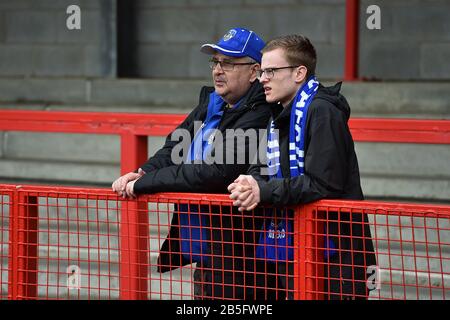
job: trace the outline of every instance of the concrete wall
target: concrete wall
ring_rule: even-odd
[[[139,0],[138,5],[138,55],[141,77],[205,77],[210,74],[206,63],[207,59],[199,51],[200,45],[206,42],[217,41],[230,27],[239,26],[250,28],[260,34],[263,39],[268,40],[276,36],[292,33],[303,33],[311,39],[318,52],[318,75],[323,78],[339,78],[343,76],[345,37],[345,0],[323,0],[319,1],[299,0],[266,1],[256,0],[211,1],[193,0],[159,1],[149,0]],[[450,3],[444,0],[428,1],[412,1],[362,0],[360,8],[360,77],[371,79],[450,79],[450,65],[446,60],[450,53]],[[374,4],[381,8],[381,30],[369,30],[366,26],[366,21],[370,15],[366,13],[367,7]]]
[[[230,27],[239,26],[251,28],[267,40],[276,36],[292,33],[303,33],[312,40],[318,51],[318,75],[324,79],[342,78],[344,65],[345,17],[345,0],[339,0],[232,0],[228,1],[182,0],[161,1],[155,0],[136,0],[137,37],[137,62],[139,77],[162,78],[203,78],[209,76],[208,57],[199,52],[200,45],[206,42],[216,42]],[[115,20],[113,0],[47,0],[43,1],[23,0],[1,0],[0,5],[0,76],[30,76],[34,77],[51,76],[90,77],[115,75]],[[362,77],[370,79],[429,80],[450,79],[450,64],[446,63],[450,52],[450,3],[444,0],[426,1],[410,1],[362,0],[360,11],[360,71]],[[69,4],[78,4],[82,11],[82,29],[70,31],[66,27],[66,9]],[[367,6],[377,4],[381,10],[381,30],[367,30],[366,21],[369,16],[366,12]]]
[[[115,15],[113,6],[114,2],[109,0],[46,0],[42,1],[24,0],[1,0],[0,5],[0,76],[51,77],[65,76],[70,77],[99,77],[115,75],[115,46],[113,32]],[[66,21],[69,16],[66,12],[67,7],[72,4],[79,5],[81,9],[81,30],[67,30]],[[113,48],[114,54],[110,54]]]

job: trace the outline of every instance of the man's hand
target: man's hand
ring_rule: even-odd
[[[125,199],[127,196],[127,186],[130,181],[134,181],[138,179],[146,173],[140,168],[139,167],[138,172],[139,173],[131,172],[126,174],[122,176],[113,182],[112,186],[112,190],[118,194],[119,196],[123,196]],[[133,182],[133,186],[134,188],[134,184]],[[134,192],[133,190],[133,194],[134,196]]]
[[[256,180],[250,175],[240,175],[233,183],[228,186],[228,190],[231,194],[230,199],[234,200],[233,205],[239,207],[239,211],[247,210],[248,211],[253,210],[257,206],[260,201],[260,191],[259,186]]]
[[[131,181],[127,183],[125,191],[125,196],[129,198],[130,199],[135,199],[136,197],[135,193],[134,192],[134,185],[135,183],[138,179]]]

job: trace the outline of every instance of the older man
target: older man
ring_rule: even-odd
[[[242,28],[233,28],[227,32],[217,44],[206,44],[202,46],[201,51],[212,56],[210,63],[214,87],[203,87],[200,93],[199,104],[176,130],[183,130],[189,133],[191,144],[186,152],[182,152],[183,163],[174,162],[173,148],[179,143],[171,140],[171,134],[167,137],[165,145],[135,172],[131,172],[117,179],[112,186],[112,190],[125,197],[134,197],[139,194],[169,191],[176,192],[226,192],[227,185],[248,169],[250,161],[255,155],[248,154],[250,144],[256,142],[245,140],[241,146],[233,142],[247,131],[265,128],[270,116],[270,108],[266,101],[262,86],[257,80],[257,72],[260,68],[261,50],[265,45],[261,38],[252,31]],[[194,290],[196,298],[253,298],[250,276],[246,276],[246,271],[252,271],[252,260],[254,248],[243,230],[254,228],[254,222],[241,216],[235,218],[231,212],[226,212],[227,208],[222,208],[219,215],[207,215],[211,208],[194,205],[179,204],[175,209],[169,234],[162,246],[158,262],[158,271],[165,272],[193,262],[197,262],[197,268],[194,274]],[[216,157],[215,161],[205,161],[209,156],[222,153],[223,158]],[[242,153],[246,154],[245,161],[236,161]],[[228,135],[231,129],[242,129],[236,134]],[[229,225],[240,226],[241,232],[231,229]],[[230,244],[227,239],[234,238],[234,244]],[[200,122],[202,126],[195,126],[196,122]]]

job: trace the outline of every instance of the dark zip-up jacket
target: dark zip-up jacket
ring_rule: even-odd
[[[259,175],[261,169],[259,165],[251,166],[248,173],[258,177],[262,203],[269,203],[281,206],[291,204],[308,203],[323,198],[363,200],[363,195],[360,185],[360,180],[358,164],[353,142],[347,122],[350,116],[350,108],[344,96],[339,93],[341,84],[326,88],[321,85],[310,106],[308,112],[306,125],[305,154],[305,175],[291,178],[289,160],[289,131],[292,103],[283,109],[281,105],[277,105],[271,109],[272,116],[274,120],[275,128],[279,130],[280,164],[284,179],[272,179],[268,182],[266,177]]]
[[[275,128],[279,129],[280,163],[284,179],[272,179],[268,180],[268,176],[260,175],[262,165],[252,165],[248,173],[252,175],[257,179],[260,190],[261,203],[283,206],[307,203],[322,199],[342,199],[363,200],[363,195],[360,184],[360,178],[357,158],[354,148],[354,143],[347,123],[350,116],[350,108],[344,96],[340,94],[341,82],[331,87],[319,86],[319,90],[310,104],[307,116],[305,148],[305,175],[290,178],[289,150],[289,131],[292,103],[284,109],[279,105],[272,108],[272,118],[275,124]],[[362,297],[367,295],[366,278],[371,275],[367,273],[367,267],[376,264],[370,230],[366,214],[341,212],[327,212],[325,217],[326,225],[326,233],[330,235],[338,253],[331,257],[324,271],[329,281],[324,281],[331,298],[352,297],[357,296]]]

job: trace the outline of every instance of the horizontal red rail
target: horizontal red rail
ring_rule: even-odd
[[[173,130],[185,119],[187,115],[177,114],[138,114],[104,113],[70,112],[24,111],[0,110],[0,130],[9,131],[59,132],[74,133],[116,134],[149,135],[165,136]],[[367,118],[353,118],[348,122],[355,141],[364,142],[422,143],[439,144],[450,144],[450,121],[446,120],[389,119]]]
[[[66,187],[52,186],[15,185],[5,184],[0,184],[0,192],[13,191],[20,190],[34,196],[38,196],[41,194],[50,195],[55,197],[76,198],[81,196],[85,199],[105,200],[112,199],[116,200],[118,195],[109,189],[101,188]],[[158,194],[146,195],[141,195],[138,199],[145,201],[163,200],[169,202],[178,203],[181,201],[196,201],[196,203],[203,201],[210,203],[212,202],[228,202],[230,205],[232,202],[227,194],[210,194],[188,193],[156,193]]]
[[[355,141],[364,142],[383,142],[406,143],[417,143],[440,144],[450,144],[450,120],[428,120],[406,119],[384,119],[352,118],[348,123]]]
[[[136,135],[167,135],[186,118],[186,115],[172,114],[142,114],[114,113],[68,112],[28,111],[21,110],[17,111],[5,110],[0,110],[0,130],[9,130],[43,132],[91,133],[100,134],[115,134],[130,133]]]
[[[340,208],[341,211],[350,210],[361,210],[369,208],[372,210],[397,211],[405,210],[409,212],[438,212],[441,214],[450,216],[450,205],[405,203],[397,202],[375,201],[321,200],[314,202],[314,206],[320,208]],[[47,196],[68,198],[91,199],[100,200],[117,199],[117,194],[113,192],[108,188],[63,187],[53,186],[16,185],[0,184],[0,192],[20,190],[32,196],[39,196],[44,193]],[[163,201],[169,203],[180,203],[180,201],[192,201],[196,203],[205,203],[210,204],[219,203],[222,205],[232,205],[232,201],[227,194],[182,193],[160,193],[139,196],[138,200],[152,202]],[[431,211],[430,206],[433,208]]]

